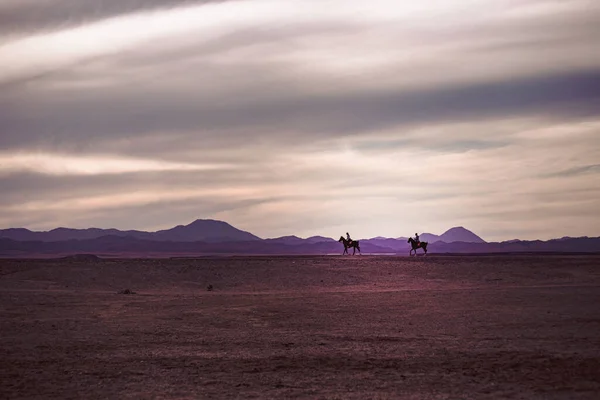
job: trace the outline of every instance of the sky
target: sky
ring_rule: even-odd
[[[409,236],[416,232],[442,233],[453,226],[464,226],[489,241],[600,235],[600,2],[593,0],[441,0],[422,2],[395,0],[285,0],[200,1],[170,0],[0,0],[0,228],[21,227],[42,231],[60,226],[158,230],[204,218],[220,219],[262,237],[322,235],[336,237],[349,231],[354,238]]]

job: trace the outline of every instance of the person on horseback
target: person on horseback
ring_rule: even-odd
[[[424,241],[425,242],[421,242],[418,233],[415,233],[415,237],[410,237],[407,239],[407,243],[411,243],[410,244],[412,248],[409,252],[409,255],[417,255],[417,251],[418,249],[422,249],[423,250],[425,254],[427,254],[427,250],[428,242]]]
[[[338,242],[343,243],[344,249],[343,255],[345,254],[349,254],[348,251],[349,248],[353,249],[353,256],[355,253],[357,249],[360,255],[361,251],[360,246],[358,240],[353,240],[350,236],[348,232],[346,232],[346,238],[343,237],[345,236],[340,236]]]

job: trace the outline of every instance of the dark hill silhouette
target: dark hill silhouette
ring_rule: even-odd
[[[287,236],[271,239],[262,239],[248,232],[242,231],[223,221],[199,219],[189,224],[155,232],[93,228],[81,229],[58,228],[45,232],[35,232],[22,228],[0,230],[0,257],[36,255],[64,255],[90,253],[102,255],[118,255],[155,256],[217,254],[341,254],[342,250],[341,244],[334,239],[321,236],[315,236],[305,239],[294,236]],[[528,241],[514,240],[503,242],[487,243],[478,236],[463,227],[454,227],[439,236],[425,233],[420,236],[423,241],[429,241],[428,253],[495,253],[518,252],[600,252],[600,238],[571,238],[567,237],[546,241]],[[377,237],[370,239],[360,239],[362,253],[400,254],[407,255],[410,248],[406,237],[392,238]]]
[[[429,233],[423,233],[421,234],[420,235],[420,240],[423,241],[430,243],[434,243],[439,241],[441,236]]]
[[[35,232],[39,234],[42,234],[38,240],[45,240],[43,233],[46,233],[46,237],[51,239],[51,241],[77,240],[92,239],[108,235],[123,236],[143,237],[148,234],[147,232],[135,231],[120,231],[116,229],[101,229],[97,228],[75,229],[60,227],[59,228],[53,229],[47,232]]]
[[[92,239],[47,242],[39,241],[17,241],[4,238],[0,239],[0,257],[62,256],[87,253],[102,256],[154,256],[165,257],[178,255],[237,254],[341,254],[341,245],[336,242],[324,242],[289,245],[266,240],[235,242],[221,242],[217,243],[195,242],[154,241],[113,235]],[[492,243],[438,242],[430,245],[429,254],[442,253],[507,253],[566,252],[587,253],[600,252],[600,238],[579,238],[556,241],[528,241]],[[407,255],[409,248],[405,242],[401,248],[400,241],[395,240],[399,245],[395,248],[378,246],[368,241],[361,241],[362,253],[395,254]]]
[[[479,243],[486,243],[483,239],[467,229],[461,226],[462,227],[454,227],[448,230],[442,234],[439,238],[440,241],[448,243],[456,242]]]
[[[118,236],[105,236],[97,239],[58,241],[53,242],[31,241],[16,241],[4,238],[0,238],[0,256],[7,257],[17,257],[63,255],[86,253],[91,253],[103,256],[161,256],[184,255],[220,254],[341,254],[340,244],[336,242],[329,242],[307,243],[300,245],[283,244],[265,240],[253,241],[212,243],[202,242],[188,242],[154,241]],[[394,254],[393,250],[366,244],[362,252],[373,253],[383,253]]]
[[[131,237],[150,239],[152,232],[136,231],[134,230],[122,231],[115,229],[101,229],[97,228],[77,229],[65,228],[61,227],[47,231],[33,231],[22,228],[13,228],[0,230],[0,238],[6,238],[23,241],[47,241],[49,242],[56,241],[92,239],[110,235],[124,237],[128,236]]]
[[[107,236],[130,237],[140,239],[160,241],[180,241],[184,242],[195,241],[217,242],[246,241],[260,240],[260,238],[248,232],[242,231],[225,222],[208,219],[199,219],[187,225],[180,225],[173,228],[154,232],[149,232],[134,230],[123,231],[115,229],[104,229],[94,228],[82,229],[58,228],[45,232],[36,232],[21,228],[15,228],[0,230],[0,238],[5,238],[22,241],[42,241],[46,242],[93,239]]]
[[[169,241],[176,241],[189,242],[193,241],[216,242],[250,241],[261,240],[260,238],[248,232],[240,230],[223,221],[208,219],[198,219],[187,225],[180,225],[170,229],[155,232],[151,237],[152,240]]]
[[[396,252],[400,252],[409,247],[405,238],[404,240],[387,238],[377,237],[378,238],[366,239],[361,239],[360,242],[362,247],[365,244],[370,244],[390,249]]]
[[[313,236],[306,239],[305,240],[310,243],[314,243],[331,242],[337,242],[335,239],[327,237],[319,236]]]
[[[211,219],[198,219],[187,225],[181,225],[168,229],[151,232],[132,230],[123,231],[116,229],[102,229],[98,228],[76,229],[62,227],[43,232],[37,232],[22,228],[15,228],[0,230],[0,238],[6,238],[21,241],[44,241],[50,242],[57,241],[93,239],[105,236],[131,237],[139,239],[159,241],[192,242],[196,241],[211,242],[232,242],[261,240],[262,239],[248,232],[240,230],[225,222]],[[462,227],[454,227],[439,236],[427,233],[421,234],[421,240],[431,242],[443,241],[449,243],[457,241],[480,243],[484,241],[472,232]],[[315,236],[305,239],[291,235],[266,240],[284,244],[295,244],[327,242],[335,242],[335,239],[321,236]],[[403,237],[392,239],[379,236],[365,241],[378,246],[389,247],[393,249],[405,247],[400,244],[393,241],[406,242],[407,238]]]
[[[437,235],[429,233],[422,233],[420,236],[420,240],[430,243],[442,242],[451,243],[456,242],[479,243],[485,243],[485,241],[472,232],[463,227],[455,227],[448,230],[441,235]],[[397,251],[403,251],[409,248],[407,244],[407,237],[401,237],[394,239],[392,239],[379,236],[371,239],[361,240],[361,243],[365,242],[393,249]]]
[[[0,230],[0,238],[6,238],[18,241],[25,241],[42,240],[37,237],[42,232],[34,232],[24,228],[11,228],[7,229]]]
[[[265,239],[266,242],[272,243],[276,243],[290,245],[297,245],[305,243],[305,239],[303,239],[293,235],[289,235],[291,236],[286,236],[275,238]]]
[[[469,230],[461,226],[451,228],[445,232],[441,235],[437,235],[429,233],[424,233],[420,235],[420,240],[425,241],[431,243],[440,242],[451,243],[455,242],[478,243],[486,243],[483,239]]]

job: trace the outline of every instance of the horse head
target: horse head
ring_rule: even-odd
[[[340,240],[339,238],[338,242],[345,242],[346,241],[344,237],[342,236],[340,236]]]
[[[414,240],[412,237],[409,237],[407,241],[407,243],[411,243],[415,241]]]

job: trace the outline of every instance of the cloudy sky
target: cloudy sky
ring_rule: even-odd
[[[348,231],[356,238],[410,235],[416,231],[439,233],[461,224],[488,240],[525,239],[600,234],[600,4],[597,0],[441,0],[434,1],[262,0],[222,1],[149,0],[0,0],[0,228],[25,227],[41,231],[59,226],[156,230],[205,218],[221,219],[263,237],[326,235],[336,237]]]

